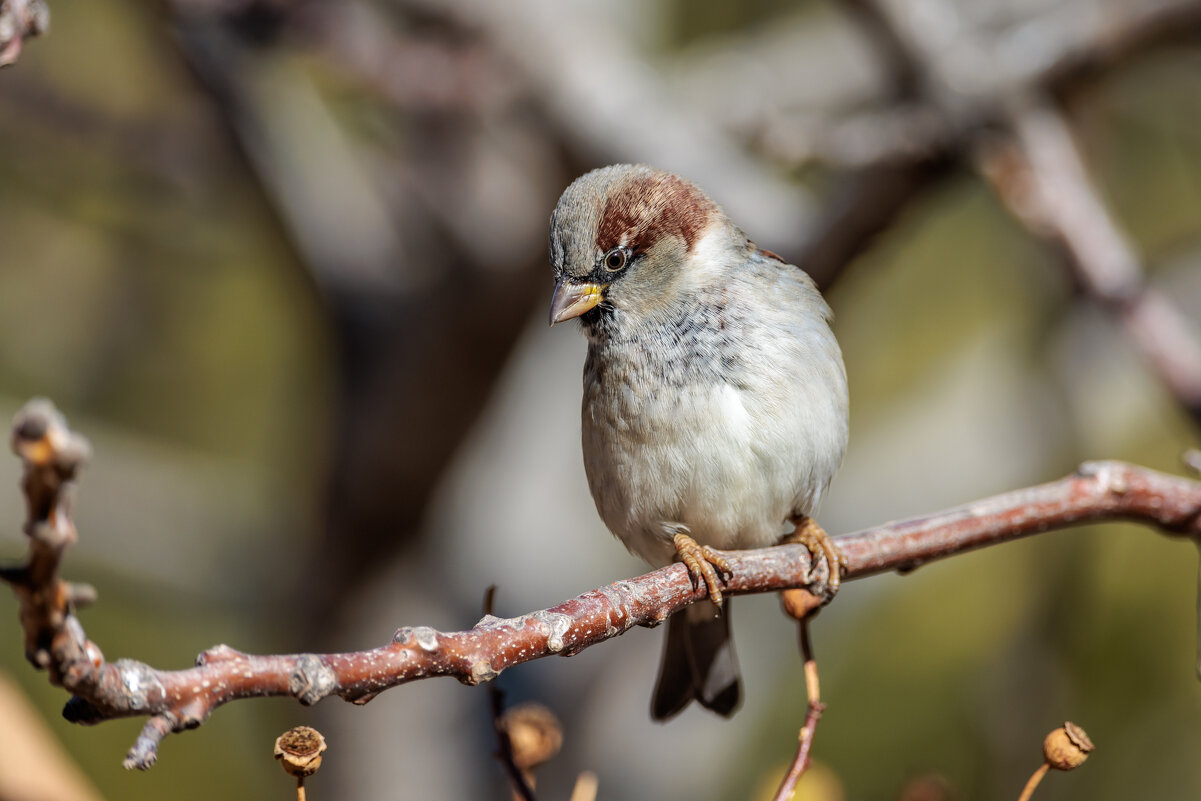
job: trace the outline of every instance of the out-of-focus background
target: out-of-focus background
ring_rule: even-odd
[[[66,565],[69,578],[97,585],[101,601],[80,617],[105,654],[179,668],[216,642],[255,652],[359,649],[383,643],[400,624],[462,629],[477,621],[485,587],[499,584],[496,613],[517,615],[644,570],[598,522],[581,469],[578,410],[584,341],[571,325],[547,329],[546,221],[560,190],[589,167],[640,160],[680,172],[703,186],[762,245],[809,269],[827,289],[851,379],[852,447],[819,519],[835,534],[1059,477],[1085,458],[1123,458],[1171,472],[1198,437],[1201,394],[1193,394],[1201,312],[1201,3],[1163,0],[861,0],[788,2],[472,0],[51,0],[53,25],[0,74],[0,417],[34,395],[50,396],[95,446],[77,500],[81,539]],[[1190,544],[1117,523],[1058,533],[847,586],[813,626],[825,700],[810,798],[889,799],[921,786],[976,800],[1016,798],[1048,730],[1072,718],[1099,744],[1093,760],[1041,792],[1059,799],[1195,798],[1201,787],[1201,686],[1195,677],[1197,556]],[[298,722],[319,726],[331,742],[324,770],[308,783],[313,799],[506,799],[482,689],[437,679],[393,690],[361,709],[330,700],[310,710],[283,699],[230,704],[196,732],[169,738],[153,771],[128,774],[119,766],[142,721],[71,727],[58,717],[65,695],[24,663],[14,609],[0,598],[0,740],[58,743],[64,789],[48,797],[19,794],[36,761],[0,759],[0,798],[286,798],[291,786],[270,757],[274,736]],[[732,613],[746,681],[745,707],[729,722],[694,710],[663,726],[647,716],[662,632],[640,629],[574,657],[519,666],[499,677],[510,701],[541,700],[565,722],[565,750],[539,777],[542,796],[565,798],[579,769],[599,773],[601,799],[766,798],[791,757],[805,705],[794,631],[771,597],[739,598]],[[0,460],[0,556],[23,553],[17,460]]]

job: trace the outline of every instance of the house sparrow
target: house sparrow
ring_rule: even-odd
[[[589,343],[583,378],[582,438],[585,468],[592,496],[605,525],[634,553],[657,567],[681,558],[696,582],[705,581],[711,602],[722,606],[721,578],[730,568],[716,549],[747,549],[775,544],[796,525],[796,536],[828,559],[831,589],[837,587],[839,555],[825,534],[809,520],[842,460],[848,436],[848,394],[843,359],[830,327],[831,312],[808,274],[755,245],[697,186],[673,174],[645,166],[616,165],[589,172],[564,191],[550,219],[550,258],[556,282],[550,309],[550,325],[577,317]],[[740,699],[738,668],[729,631],[729,617],[702,601],[671,617],[652,709],[659,721],[677,713],[693,700],[720,714],[731,715]]]

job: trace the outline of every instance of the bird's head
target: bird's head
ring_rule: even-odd
[[[724,244],[745,244],[745,236],[732,225],[721,209],[695,185],[671,173],[641,165],[614,165],[587,173],[573,182],[563,193],[550,219],[550,257],[556,283],[549,314],[550,325],[578,317],[591,329],[602,315],[616,313],[637,320],[652,317],[660,310],[668,308],[706,274]]]

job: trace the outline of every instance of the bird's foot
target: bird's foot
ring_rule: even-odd
[[[723,603],[723,594],[721,589],[722,577],[732,575],[732,571],[727,560],[717,552],[708,546],[702,546],[686,533],[675,533],[673,540],[678,556],[685,565],[695,586],[702,580],[707,586],[710,600],[720,609]]]
[[[811,576],[820,555],[824,557],[828,566],[827,589],[827,603],[837,593],[841,582],[841,573],[847,566],[846,558],[834,543],[833,538],[809,516],[799,516],[791,520],[796,526],[795,532],[784,537],[782,543],[798,543],[804,545],[809,551],[812,557]]]

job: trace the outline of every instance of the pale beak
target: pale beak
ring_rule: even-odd
[[[551,326],[562,321],[580,316],[596,306],[604,300],[604,291],[608,285],[589,283],[572,283],[562,278],[556,284],[550,307],[549,322]]]

